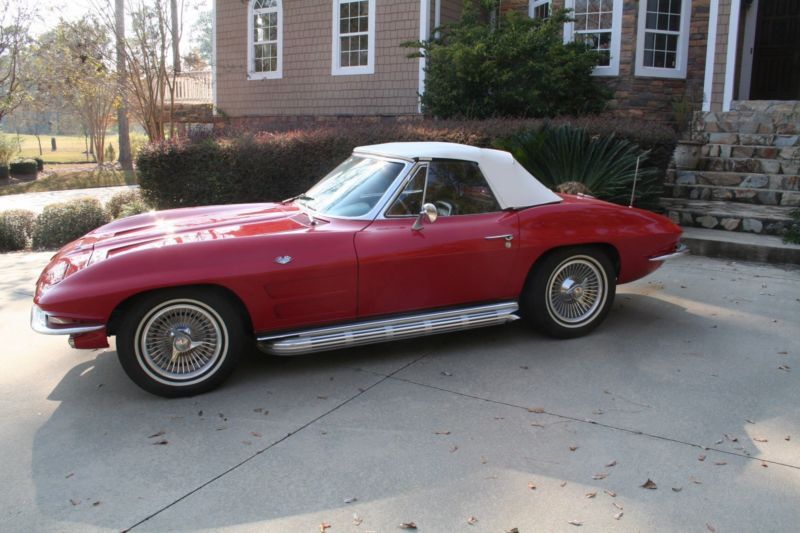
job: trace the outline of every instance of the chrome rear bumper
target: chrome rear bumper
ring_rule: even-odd
[[[652,262],[664,261],[685,255],[685,254],[689,253],[689,248],[685,245],[679,242],[675,251],[670,253],[650,258],[649,261]]]
[[[52,335],[74,335],[102,330],[106,327],[105,324],[83,324],[71,326],[67,325],[63,327],[53,327],[49,320],[49,315],[43,310],[36,305],[33,305],[31,311],[31,326],[34,331],[41,334]]]

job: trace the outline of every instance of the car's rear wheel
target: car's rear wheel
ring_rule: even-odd
[[[587,334],[599,325],[605,318],[613,302],[616,286],[615,269],[610,259],[602,249],[594,247],[576,247],[553,251],[536,265],[522,295],[523,312],[542,330],[552,336],[562,338],[573,338]]]
[[[189,396],[206,392],[215,388],[230,375],[246,345],[247,335],[241,315],[232,301],[224,295],[214,291],[201,289],[177,289],[154,293],[139,300],[126,312],[117,335],[117,351],[121,365],[130,378],[144,390],[165,397]]]

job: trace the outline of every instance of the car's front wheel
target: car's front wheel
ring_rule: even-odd
[[[175,289],[150,294],[137,301],[125,314],[117,335],[117,351],[121,365],[130,378],[143,389],[154,394],[167,397],[191,396],[212,390],[230,375],[246,345],[247,335],[241,314],[229,297],[215,291],[200,289]]]
[[[615,269],[607,254],[599,248],[591,247],[577,247],[557,250],[547,256],[535,267],[522,295],[523,312],[541,329],[552,336],[562,338],[572,338],[587,334],[603,321],[613,302],[616,286]]]

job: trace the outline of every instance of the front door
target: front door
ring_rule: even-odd
[[[384,215],[356,235],[355,241],[359,267],[359,317],[367,317],[472,303],[514,299],[509,277],[518,247],[518,217],[515,211],[501,211],[477,164],[465,161],[435,160],[419,166],[400,194]],[[435,204],[439,215],[434,223],[423,221],[422,229],[412,229],[413,224],[424,203]]]
[[[758,6],[750,94],[751,100],[800,100],[800,2],[796,0],[760,0]]]

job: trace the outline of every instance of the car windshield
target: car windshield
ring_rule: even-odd
[[[360,156],[351,156],[304,194],[296,198],[298,202],[319,213],[333,216],[356,217],[368,214],[383,196],[391,184],[404,168],[405,164]]]

